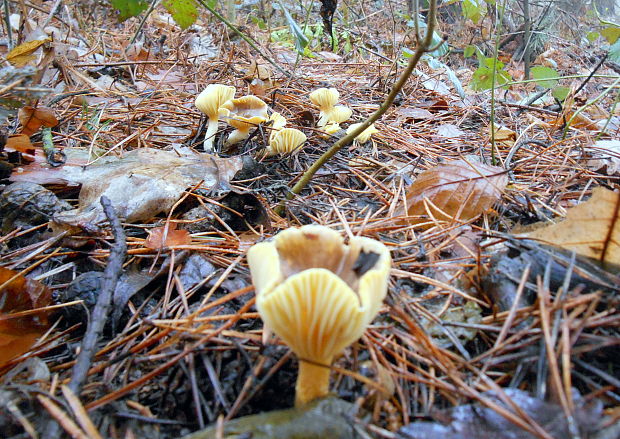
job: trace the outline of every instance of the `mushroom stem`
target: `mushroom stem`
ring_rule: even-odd
[[[209,118],[208,123],[207,129],[204,140],[204,148],[205,152],[212,152],[214,139],[218,128],[218,118],[213,119]]]
[[[313,363],[300,359],[296,388],[295,406],[300,407],[314,400],[328,395],[330,372],[330,367]]]

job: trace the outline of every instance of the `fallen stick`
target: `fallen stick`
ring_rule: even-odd
[[[96,349],[98,341],[103,331],[110,310],[111,300],[122,271],[122,267],[127,251],[126,237],[119,219],[108,197],[102,196],[100,201],[110,225],[115,242],[110,252],[107,265],[104,271],[103,284],[95,306],[86,332],[82,340],[80,352],[73,368],[71,380],[68,386],[73,393],[78,396],[87,377]],[[47,425],[45,437],[55,438],[59,437],[58,432],[59,424],[52,420]]]

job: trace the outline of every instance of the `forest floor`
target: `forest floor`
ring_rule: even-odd
[[[246,257],[247,249],[282,230],[307,224],[325,225],[349,237],[359,235],[379,240],[389,248],[393,262],[385,303],[363,337],[334,362],[330,391],[357,409],[352,437],[415,438],[501,438],[620,437],[619,301],[620,216],[617,89],[618,65],[600,61],[604,51],[553,38],[537,55],[536,65],[553,65],[572,92],[560,108],[549,92],[536,100],[524,101],[544,88],[534,82],[523,82],[523,63],[508,56],[516,47],[506,47],[502,58],[515,83],[496,90],[493,106],[489,91],[471,91],[478,62],[457,51],[486,30],[458,22],[445,10],[438,29],[456,50],[440,59],[450,70],[421,64],[376,127],[370,142],[347,145],[321,168],[301,194],[285,202],[284,216],[277,213],[290,188],[344,131],[325,135],[317,125],[319,111],[308,96],[319,87],[334,87],[354,115],[341,128],[363,120],[381,105],[405,64],[399,48],[412,45],[412,29],[385,9],[377,9],[349,30],[350,51],[315,50],[312,57],[298,57],[291,40],[269,42],[270,34],[250,24],[240,27],[279,68],[275,68],[239,37],[208,16],[183,32],[160,7],[151,12],[134,44],[139,17],[119,24],[111,7],[87,2],[49,14],[52,1],[35,6],[23,1],[16,13],[29,18],[12,32],[22,42],[53,35],[16,74],[19,80],[0,84],[2,98],[11,95],[31,106],[25,118],[12,112],[2,134],[11,136],[0,153],[4,171],[0,195],[0,289],[25,296],[0,305],[0,429],[4,438],[47,437],[59,428],[76,437],[181,437],[213,423],[293,406],[298,359],[275,337],[265,344]],[[303,147],[291,154],[263,157],[272,127],[260,125],[248,140],[228,148],[224,141],[232,128],[222,122],[214,141],[217,158],[201,155],[207,118],[193,105],[197,94],[213,82],[236,87],[236,97],[254,93],[308,137]],[[94,305],[107,282],[113,284],[112,306],[77,398],[67,388]],[[102,194],[110,198],[124,229],[127,255],[110,281],[103,274],[119,245],[98,202]],[[50,108],[58,123],[51,128],[53,146],[67,156],[64,165],[50,168],[42,149],[45,135],[39,128],[24,132],[24,119],[43,121],[50,115],[36,108]],[[544,229],[566,217],[574,221],[561,229]],[[430,183],[420,188],[422,172]]]

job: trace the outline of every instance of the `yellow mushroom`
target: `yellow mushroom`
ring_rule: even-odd
[[[339,92],[334,88],[320,88],[309,94],[311,102],[317,106],[320,111],[317,126],[322,127],[331,122],[342,123],[352,116],[352,110],[345,106],[340,105],[336,107],[339,97]]]
[[[235,87],[218,84],[209,84],[204,91],[199,94],[195,101],[195,106],[208,117],[208,122],[207,130],[204,141],[204,149],[208,152],[212,151],[214,138],[218,127],[218,119],[220,115],[220,107],[227,101],[233,98],[236,91]]]
[[[279,153],[284,154],[291,153],[300,149],[301,146],[307,139],[306,135],[299,130],[292,128],[283,128],[270,136],[269,144],[266,150],[266,155],[271,156]]]
[[[333,359],[349,345],[359,339],[368,325],[378,312],[386,293],[391,260],[388,250],[383,244],[370,238],[352,237],[347,246],[340,234],[324,226],[309,225],[299,228],[291,228],[280,233],[272,240],[254,245],[248,252],[248,261],[257,297],[256,304],[265,325],[278,335],[296,354],[300,361],[296,389],[296,407],[328,394],[330,369]]]
[[[229,111],[229,115],[226,120],[228,124],[236,128],[229,136],[226,141],[226,145],[230,145],[241,141],[249,137],[250,130],[268,119],[268,107],[266,103],[256,96],[249,95],[230,100],[222,105],[223,108]]]
[[[336,133],[341,130],[341,128],[339,124],[334,122],[328,122],[325,126],[320,129],[320,131],[324,134],[321,134],[321,137],[328,139],[328,138]]]
[[[375,128],[374,124],[372,124],[359,134],[355,139],[356,140],[361,143],[365,143],[370,139],[372,135],[379,132],[379,130]],[[357,123],[349,126],[349,127],[346,131],[348,135],[363,123]]]
[[[282,129],[286,126],[287,122],[286,118],[279,113],[275,112],[269,117],[269,121],[272,121],[270,136],[270,140]]]
[[[344,122],[349,119],[352,115],[352,110],[348,107],[341,105],[337,105],[331,109],[326,115],[327,123],[331,122],[340,124],[340,123]]]

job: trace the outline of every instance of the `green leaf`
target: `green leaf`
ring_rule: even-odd
[[[251,20],[254,24],[258,25],[257,26],[260,30],[264,30],[267,29],[267,26],[264,20],[260,18],[255,16],[251,16]]]
[[[600,33],[596,31],[590,31],[586,36],[586,37],[590,43],[594,42],[595,41],[600,37]]]
[[[148,8],[148,3],[144,0],[110,0],[111,4],[114,9],[118,10],[119,14],[119,21],[124,21],[129,18],[134,17],[138,15]]]
[[[609,47],[609,53],[608,60],[614,62],[620,62],[620,39],[614,43],[614,44]]]
[[[309,40],[306,36],[303,31],[290,14],[288,10],[282,3],[280,0],[278,0],[278,3],[284,13],[290,29],[292,34],[294,37],[295,47],[298,53],[302,56],[305,52],[305,48],[309,45]]]
[[[559,87],[555,87],[552,91],[552,96],[560,101],[564,101],[570,92],[571,89],[568,87],[561,86]]]
[[[462,15],[467,19],[471,19],[476,25],[482,18],[486,12],[486,5],[484,1],[480,0],[463,0],[462,5]]]
[[[217,0],[208,0],[206,3],[210,8],[215,9],[217,5]]]
[[[618,39],[620,36],[620,27],[614,26],[610,26],[606,28],[601,30],[601,34],[610,44],[614,44]]]
[[[444,71],[448,78],[452,83],[455,89],[461,98],[465,99],[466,95],[461,82],[458,78],[454,72],[450,67],[438,60],[432,57],[425,55],[423,58],[427,63],[429,67],[437,71],[442,70]]]
[[[535,66],[530,69],[531,77],[536,80],[536,83],[542,87],[548,88],[552,88],[556,86],[558,82],[559,76],[557,72],[553,69],[548,67],[540,66]]]
[[[437,32],[433,32],[431,44],[431,47],[437,47],[433,52],[427,53],[430,55],[436,57],[441,57],[449,52],[449,48],[446,42]],[[418,14],[418,27],[421,34],[424,34],[427,26],[425,19],[422,15]],[[411,27],[415,27],[415,23],[412,18],[411,23]],[[413,51],[408,51],[412,54],[413,54]]]
[[[196,21],[198,14],[196,0],[164,0],[163,5],[172,16],[175,22],[183,29],[185,29],[192,25]]]
[[[476,50],[476,47],[473,45],[468,45],[464,50],[464,57],[467,58],[468,58],[474,55]]]
[[[493,58],[485,58],[482,64],[474,73],[470,82],[472,89],[477,91],[490,89],[494,86],[493,81],[493,65],[495,62],[495,85],[502,86],[511,80],[509,73],[503,70],[504,64],[500,61]]]

